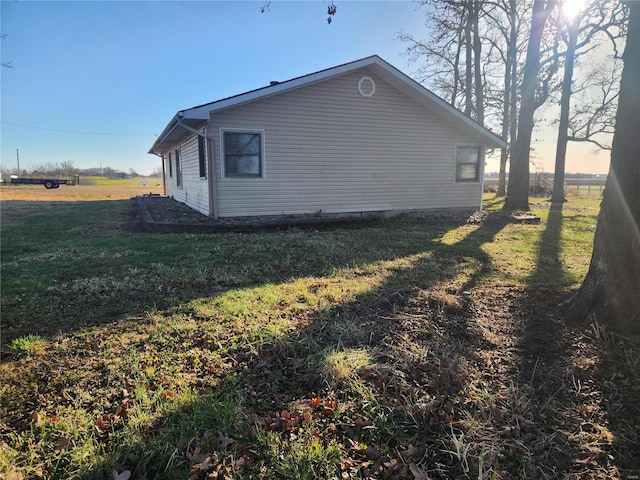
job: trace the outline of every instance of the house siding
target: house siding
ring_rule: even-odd
[[[481,182],[455,182],[456,145],[479,145],[473,139],[369,71],[361,70],[213,114],[207,127],[214,142],[213,151],[219,217],[383,211],[391,212],[451,208],[479,208],[481,200]],[[222,178],[221,170],[220,131],[226,128],[264,131],[265,170],[263,178]],[[375,95],[363,98],[358,92],[358,82],[365,75],[375,81]],[[193,158],[197,177],[197,142],[194,157],[183,152],[183,176],[186,188],[188,158]]]
[[[200,177],[198,146],[198,139],[197,135],[193,134],[184,138],[182,142],[171,147],[172,167],[172,177],[168,176],[169,169],[167,164],[165,167],[168,195],[205,215],[209,215],[209,191],[207,178]],[[177,176],[175,154],[177,148],[180,153],[180,161],[182,173],[182,186],[177,186]],[[164,156],[167,163],[169,156],[167,151]]]

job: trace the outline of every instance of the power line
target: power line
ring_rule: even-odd
[[[15,126],[46,131],[77,134],[92,135],[117,136],[158,136],[150,133],[121,133],[99,132],[77,131],[72,130],[56,129],[49,128],[15,123],[9,122],[1,121],[2,124]]]

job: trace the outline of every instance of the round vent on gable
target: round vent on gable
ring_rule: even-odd
[[[375,83],[371,77],[363,76],[358,82],[358,91],[361,96],[366,97],[372,97],[375,92]]]

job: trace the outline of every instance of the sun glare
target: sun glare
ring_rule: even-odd
[[[585,6],[586,0],[564,0],[561,4],[561,11],[563,16],[568,19],[574,19],[583,10]]]

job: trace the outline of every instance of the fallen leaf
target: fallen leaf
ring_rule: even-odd
[[[302,422],[304,426],[312,421],[312,416],[309,410],[305,410],[303,413],[303,420]]]
[[[40,428],[43,424],[43,417],[40,413],[36,412],[35,411],[32,415],[32,427],[36,428]]]
[[[413,475],[415,480],[429,480],[429,478],[427,474],[414,463],[410,463],[409,465],[409,469]]]
[[[365,420],[360,417],[358,417],[355,422],[357,426],[364,427],[369,427],[373,425],[374,424],[370,421]]]
[[[219,434],[218,437],[219,444],[221,449],[224,450],[230,445],[231,445],[237,442],[233,438],[227,437],[222,434]]]
[[[410,444],[406,447],[406,449],[400,452],[401,457],[406,460],[410,458],[419,453],[419,451],[414,445]]]
[[[67,449],[71,443],[70,439],[66,437],[60,437],[58,440],[55,448],[54,451],[58,453],[64,453]]]
[[[98,418],[94,423],[95,426],[100,430],[107,430],[108,426],[106,422],[104,421],[102,417],[100,418]]]
[[[364,450],[364,453],[368,459],[377,460],[382,457],[382,453],[377,447],[369,446]]]
[[[116,469],[112,471],[112,476],[114,480],[129,480],[131,476],[131,471],[125,469],[122,473],[118,473]]]
[[[126,417],[128,412],[126,411],[128,410],[126,404],[122,404],[118,406],[114,415],[116,417],[124,418]]]

